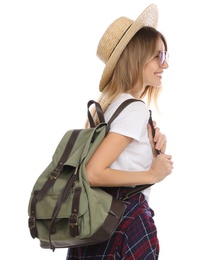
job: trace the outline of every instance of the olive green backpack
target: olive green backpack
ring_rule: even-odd
[[[126,106],[132,102],[138,100],[130,99],[122,103],[111,118],[108,123],[105,122],[103,112],[99,104],[91,99],[88,103],[88,116],[91,128],[67,131],[61,140],[56,149],[51,162],[38,178],[33,187],[29,200],[28,211],[29,219],[28,224],[31,236],[40,240],[40,247],[55,250],[55,248],[65,248],[83,246],[99,243],[109,239],[117,227],[121,220],[125,210],[125,203],[121,200],[117,200],[100,188],[90,187],[86,175],[85,166],[94,152],[105,137],[109,130],[111,123]],[[94,103],[100,123],[96,126],[89,109]],[[150,185],[143,185],[134,188],[129,196],[133,196]]]

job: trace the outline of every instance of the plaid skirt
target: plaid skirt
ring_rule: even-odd
[[[97,244],[89,246],[84,247],[72,248],[68,249],[66,260],[71,260],[81,259],[102,260],[157,260],[159,255],[159,242],[157,236],[157,230],[153,220],[154,212],[149,206],[143,194],[139,193],[125,202],[127,207],[122,220],[114,234],[107,241]],[[129,191],[129,188],[110,188],[106,191],[116,198],[121,197],[125,192]]]

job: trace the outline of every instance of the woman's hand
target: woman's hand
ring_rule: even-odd
[[[160,153],[165,153],[166,149],[166,144],[167,140],[166,136],[162,133],[160,132],[160,128],[156,127],[156,123],[157,122],[153,121],[153,124],[155,131],[154,139],[153,140],[152,129],[150,125],[148,125],[148,134],[151,145],[152,147],[153,153],[156,157],[156,150],[158,150],[162,152]]]
[[[150,169],[150,171],[151,175],[152,173],[153,181],[156,183],[161,181],[170,174],[171,174],[173,168],[173,164],[172,157],[171,155],[161,154],[157,155],[156,158],[154,158]]]
[[[151,172],[154,182],[156,183],[161,181],[168,176],[172,172],[173,166],[172,156],[170,155],[165,154],[166,148],[166,144],[167,140],[165,134],[161,133],[160,128],[156,127],[156,123],[157,122],[153,121],[153,125],[155,133],[153,138],[152,130],[151,125],[148,125],[148,134],[149,138],[155,158],[154,157],[150,170],[150,174]],[[158,154],[156,150],[158,150],[162,153]]]

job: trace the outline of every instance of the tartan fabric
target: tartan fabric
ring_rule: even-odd
[[[102,243],[85,247],[73,248],[68,249],[67,256],[67,260],[85,259],[98,260],[157,260],[159,255],[159,242],[157,236],[157,232],[155,224],[153,219],[154,213],[152,209],[150,209],[148,204],[143,194],[139,193],[130,199],[125,202],[127,206],[123,219],[119,225],[117,229],[110,239]],[[121,197],[129,188],[111,188],[107,191],[117,198]]]

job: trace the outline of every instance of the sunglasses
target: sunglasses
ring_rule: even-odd
[[[161,65],[164,65],[165,60],[168,64],[169,62],[169,55],[168,51],[160,51],[158,56],[160,61]]]

